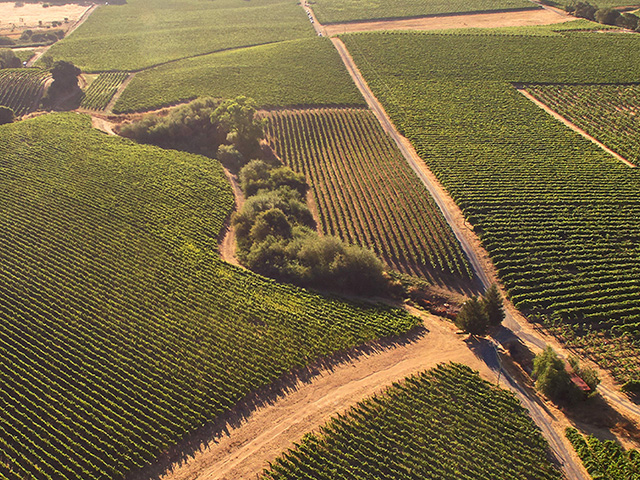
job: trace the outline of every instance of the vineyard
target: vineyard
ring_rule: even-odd
[[[53,46],[49,53],[56,59],[61,58],[72,62],[88,73],[111,70],[137,70],[184,58],[225,50],[315,36],[303,10],[296,3],[284,0],[217,0],[213,2],[204,2],[197,0],[129,0],[123,5],[106,5],[99,8],[71,35]]]
[[[337,236],[348,242],[365,246],[373,250],[393,267],[408,274],[429,275],[435,270],[465,277],[470,276],[470,268],[452,231],[428,192],[411,169],[394,143],[385,133],[371,111],[362,109],[321,109],[292,111],[277,110],[268,114],[268,140],[281,159],[294,170],[303,174],[310,180],[324,233]]]
[[[610,440],[602,442],[592,436],[585,437],[574,428],[567,428],[566,434],[588,472],[594,480],[640,480],[640,453],[634,450],[625,451],[622,447],[615,442]]]
[[[560,123],[516,91],[511,83],[628,83],[636,80],[640,58],[630,58],[624,53],[640,47],[640,36],[565,32],[562,36],[549,36],[397,34],[365,34],[345,36],[345,42],[372,89],[403,134],[407,136],[471,222],[490,255],[514,303],[533,319],[543,321],[566,339],[565,330],[577,339],[588,338],[586,353],[596,357],[596,341],[608,349],[606,365],[622,382],[640,376],[640,262],[638,247],[640,243],[640,170],[632,169]]]
[[[84,93],[80,106],[82,108],[98,111],[105,109],[124,81],[128,78],[129,74],[125,72],[107,72],[99,75],[89,86]]]
[[[640,165],[640,121],[637,116],[640,112],[640,86],[636,84],[629,85],[528,85],[526,89],[541,101],[632,163]]]
[[[524,0],[423,0],[418,2],[410,0],[393,0],[382,2],[371,0],[315,0],[313,7],[319,21],[326,24],[364,20],[382,19],[472,12],[520,9],[532,9],[540,7]]]
[[[113,112],[122,113],[149,110],[204,96],[227,98],[244,95],[254,98],[260,106],[278,106],[335,104],[364,105],[364,100],[350,78],[334,47],[328,39],[313,38],[219,53],[181,61],[137,73],[116,103]]]
[[[266,480],[277,480],[311,478],[315,480],[356,479],[476,480],[481,479],[539,480],[561,478],[560,474],[547,459],[547,444],[525,410],[511,393],[492,386],[468,367],[460,364],[442,365],[388,388],[384,393],[361,402],[346,413],[330,420],[318,434],[307,434],[296,447],[279,457],[261,477]]]
[[[21,116],[31,112],[37,109],[45,87],[45,84],[50,77],[50,73],[46,70],[18,68],[20,69],[0,69],[0,105],[6,106],[12,109],[17,116]]]
[[[87,115],[52,114],[0,127],[0,285],[1,330],[0,339],[0,479],[117,479],[148,463],[187,434],[216,417],[258,386],[269,384],[284,373],[331,352],[412,328],[418,320],[399,310],[346,303],[270,281],[219,260],[216,237],[233,204],[232,191],[218,163],[200,156],[135,144],[124,139],[109,137],[92,128]]]

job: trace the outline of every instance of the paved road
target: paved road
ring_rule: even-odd
[[[343,42],[337,38],[331,38],[346,67],[365,99],[385,130],[396,143],[411,167],[431,194],[453,231],[468,259],[479,282],[484,290],[494,283],[478,253],[478,249],[473,247],[469,232],[464,229],[464,220],[459,217],[463,214],[455,205],[434,176],[428,169],[409,141],[398,132],[383,108],[366,83]],[[577,463],[563,434],[553,428],[553,420],[548,412],[528,396],[518,384],[502,370],[505,379],[509,388],[516,393],[530,413],[533,419],[541,429],[569,480],[585,480],[589,478],[582,466]],[[504,335],[506,339],[510,335],[516,336],[527,342],[543,348],[546,343],[541,339],[524,331],[521,325],[510,312],[506,312]],[[482,351],[482,358],[491,369],[501,369],[495,350],[491,346],[488,351]]]

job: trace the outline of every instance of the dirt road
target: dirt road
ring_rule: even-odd
[[[371,21],[363,21],[325,25],[315,25],[329,36],[347,33],[394,30],[433,30],[475,28],[489,28],[544,25],[564,23],[576,19],[558,9],[545,9],[541,8],[518,11],[494,12],[467,14],[443,15],[417,18]]]
[[[469,349],[461,337],[455,333],[451,324],[431,316],[425,316],[424,320],[427,331],[403,344],[386,348],[376,353],[366,354],[347,362],[322,370],[308,382],[297,382],[290,393],[274,402],[255,411],[244,423],[221,434],[218,439],[198,450],[184,463],[174,466],[172,471],[159,478],[167,480],[185,480],[189,479],[212,480],[227,480],[254,479],[279,454],[289,448],[306,433],[317,429],[337,413],[343,412],[359,401],[377,392],[394,382],[443,362],[452,361],[464,363],[480,371],[483,377],[492,382],[496,381],[495,373]]]

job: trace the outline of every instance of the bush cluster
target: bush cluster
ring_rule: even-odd
[[[319,235],[313,230],[314,222],[313,217],[304,200],[307,187],[304,177],[283,166],[259,160],[253,160],[240,170],[239,177],[241,187],[248,198],[242,209],[233,216],[232,221],[237,233],[237,254],[242,263],[252,270],[279,280],[295,283],[304,286],[368,295],[381,293],[386,289],[388,282],[382,262],[370,251],[361,247],[346,244],[336,237]]]
[[[44,30],[32,30],[28,29],[23,31],[19,39],[20,43],[27,44],[31,43],[36,44],[51,44],[56,42],[64,37],[64,30],[54,30],[50,31]]]
[[[458,328],[473,335],[483,335],[487,333],[489,328],[500,325],[504,319],[505,315],[503,307],[503,301],[500,292],[495,284],[490,287],[482,298],[473,297],[464,303],[454,322]]]
[[[20,60],[11,49],[0,49],[0,68],[18,68],[22,66],[22,62]]]
[[[639,17],[631,13],[621,13],[617,10],[612,8],[600,8],[587,2],[580,1],[573,5],[566,6],[567,11],[577,17],[583,18],[603,24],[617,26],[631,30],[640,31],[639,21]]]

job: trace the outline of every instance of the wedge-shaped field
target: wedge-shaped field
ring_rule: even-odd
[[[640,480],[640,453],[634,449],[626,451],[614,441],[610,440],[603,442],[592,436],[584,437],[576,428],[568,428],[566,434],[590,475],[593,479],[620,480]]]
[[[319,21],[326,24],[365,20],[386,19],[406,17],[492,11],[500,10],[531,9],[540,7],[526,0],[388,0],[384,1],[374,0],[318,0],[310,2]]]
[[[107,72],[99,75],[90,85],[85,91],[81,102],[80,107],[92,110],[100,111],[105,109],[124,81],[128,78],[129,74],[125,72]]]
[[[233,204],[231,189],[218,163],[203,157],[136,144],[90,129],[90,118],[75,114],[56,114],[0,127],[0,364],[0,475],[9,479],[119,479],[131,470],[152,462],[157,455],[228,408],[251,391],[320,356],[378,337],[408,330],[418,321],[404,312],[382,307],[350,304],[277,283],[220,261],[217,250],[217,235]]]
[[[363,109],[314,109],[310,110],[276,110],[268,114],[268,139],[275,151],[288,166],[303,174],[309,179],[319,212],[324,233],[338,236],[347,241],[365,246],[373,250],[395,268],[406,273],[428,276],[444,272],[461,277],[470,277],[470,269],[455,237],[436,204],[393,142],[386,134],[371,111]]]
[[[559,479],[561,475],[549,461],[547,443],[525,410],[511,393],[500,389],[481,379],[478,374],[464,364],[446,364],[409,378],[389,388],[383,393],[361,402],[345,414],[334,418],[316,434],[307,434],[297,446],[277,459],[263,475],[262,479],[277,480],[311,478],[316,480],[351,479],[369,479],[462,480],[495,479],[526,480]]]
[[[632,163],[636,165],[640,165],[640,101],[640,88],[639,84],[621,85],[528,85],[525,89],[558,113]]]
[[[55,45],[49,52],[54,58],[69,60],[89,72],[109,70],[137,70],[173,60],[205,54],[226,49],[256,45],[316,35],[303,10],[293,2],[285,0],[218,0],[212,1],[190,0],[128,0],[125,5],[101,5],[72,35]]]
[[[640,332],[640,169],[632,169],[550,116],[514,89],[512,83],[628,83],[637,80],[640,58],[626,54],[640,48],[640,37],[632,35],[569,32],[555,36],[476,36],[420,34],[366,34],[346,36],[344,40],[372,89],[384,104],[396,125],[410,140],[471,221],[490,254],[516,306],[546,321],[548,326],[564,326],[563,338],[581,338],[590,328],[603,334],[600,340],[628,335],[631,344]],[[626,365],[614,374],[623,381],[640,375],[639,349],[631,357],[626,349],[615,352],[603,366]],[[624,343],[609,340],[608,350]],[[589,354],[593,346],[583,344]]]
[[[227,98],[244,95],[254,98],[262,106],[281,106],[335,104],[364,105],[364,100],[349,76],[338,54],[328,39],[312,38],[214,54],[180,61],[138,73],[115,104],[114,111],[118,113],[148,110],[204,96]]]
[[[25,115],[37,109],[45,88],[45,83],[52,77],[48,71],[39,69],[27,69],[19,68],[17,69],[0,69],[0,105],[10,107],[17,116]]]

